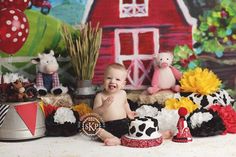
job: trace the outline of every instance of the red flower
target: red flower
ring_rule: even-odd
[[[46,117],[52,113],[52,112],[57,110],[59,107],[58,106],[54,106],[49,104],[48,105],[44,105],[44,109],[45,117]]]
[[[213,111],[217,111],[220,116],[222,119],[224,123],[226,128],[225,132],[228,133],[236,133],[236,111],[233,109],[231,105],[225,106],[215,105],[213,105],[209,108],[213,110]]]

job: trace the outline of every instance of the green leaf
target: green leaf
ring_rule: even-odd
[[[217,34],[220,38],[223,38],[227,36],[226,34],[226,30],[223,28],[219,28]]]
[[[213,11],[212,14],[212,16],[216,18],[220,18],[221,16],[220,12],[216,11]]]
[[[199,28],[201,31],[205,31],[208,30],[208,24],[206,23],[201,23]]]

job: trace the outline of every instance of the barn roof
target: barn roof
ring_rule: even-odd
[[[178,5],[176,9],[176,10],[180,10],[181,11],[184,18],[185,22],[190,25],[195,26],[197,25],[197,20],[191,16],[187,7],[183,1],[184,0],[176,0],[176,4]],[[86,6],[85,10],[84,15],[81,22],[83,24],[87,21],[92,11],[96,6],[95,7],[96,1],[92,0],[88,0]],[[169,17],[173,15],[174,18],[174,14],[172,13],[171,13],[170,12]],[[138,19],[137,17],[136,19]]]

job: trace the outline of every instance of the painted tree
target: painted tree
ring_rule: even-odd
[[[222,57],[225,52],[232,51],[236,51],[236,0],[214,0],[210,1],[214,4],[209,3],[209,1],[205,0],[185,0],[185,2],[188,6],[192,15],[198,19],[198,25],[196,30],[194,31],[193,36],[195,43],[191,49],[186,45],[180,45],[176,46],[174,50],[175,58],[175,64],[180,70],[184,71],[195,68],[201,64],[201,59],[202,53],[209,54],[209,53],[213,54],[217,57]]]
[[[199,19],[199,24],[196,31],[194,32],[193,37],[196,41],[196,42],[193,46],[197,54],[201,54],[202,52],[213,53],[218,57],[222,57],[224,51],[228,51],[231,49],[235,49],[236,47],[236,1],[234,0],[231,1],[227,0],[221,0],[220,4],[216,6],[213,10],[210,10],[204,13]]]

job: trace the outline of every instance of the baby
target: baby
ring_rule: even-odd
[[[109,146],[121,144],[120,137],[128,133],[128,121],[127,117],[131,119],[132,119],[136,116],[136,112],[132,111],[131,110],[127,101],[127,95],[125,91],[123,89],[125,86],[126,82],[127,72],[124,66],[120,64],[116,63],[108,65],[108,66],[105,71],[104,76],[104,90],[96,95],[94,102],[94,106],[93,109],[95,113],[99,114],[104,121],[105,123],[105,128],[100,128],[100,129],[97,134],[100,139],[104,141],[105,145],[109,145]]]

